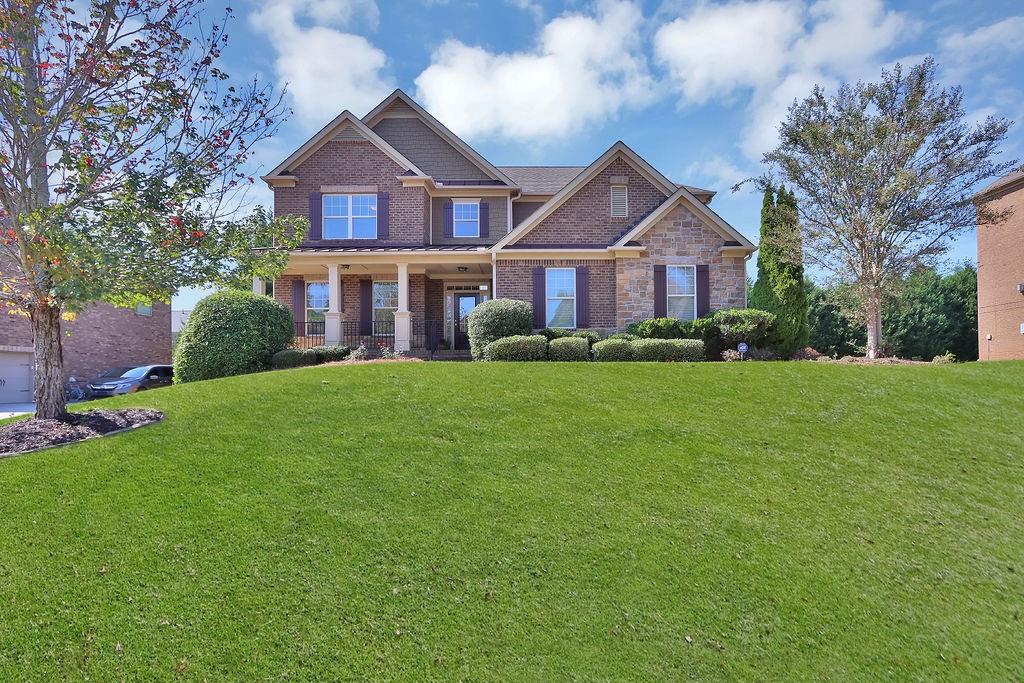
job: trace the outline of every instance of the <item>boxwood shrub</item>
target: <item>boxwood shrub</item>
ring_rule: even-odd
[[[315,349],[286,349],[273,354],[271,361],[271,367],[274,369],[283,369],[314,365],[320,362]]]
[[[629,342],[634,361],[646,361],[689,362],[702,361],[706,358],[703,341],[691,339],[641,339]]]
[[[335,362],[344,360],[349,356],[351,351],[348,346],[339,345],[337,346],[320,346],[310,349],[315,353],[318,363],[322,363]]]
[[[558,338],[551,340],[548,346],[548,359],[554,361],[590,361],[590,345],[588,339],[575,336]]]
[[[573,337],[586,339],[591,347],[602,338],[598,331],[585,329],[574,330],[562,328],[547,328],[541,329],[538,333],[546,337],[550,341],[561,338]]]
[[[271,357],[288,346],[294,335],[292,316],[287,307],[271,298],[245,291],[226,290],[209,295],[197,303],[180,334],[173,356],[176,382],[189,382],[264,370],[270,367]]]
[[[632,348],[630,344],[630,340],[619,338],[610,338],[605,340],[598,342],[593,345],[593,359],[596,361],[629,361],[633,359]]]
[[[626,331],[640,338],[669,339],[675,339],[684,337],[682,321],[675,318],[665,317],[659,318],[652,318],[628,325]]]
[[[509,299],[493,299],[480,304],[468,315],[467,330],[472,358],[477,361],[484,357],[484,350],[487,345],[500,338],[521,335],[529,335],[532,330],[532,306],[526,302]]]
[[[483,353],[483,359],[487,361],[542,361],[547,359],[548,342],[545,336],[539,335],[516,335],[500,338],[487,344]]]

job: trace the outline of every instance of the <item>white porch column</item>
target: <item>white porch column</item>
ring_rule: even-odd
[[[328,267],[328,286],[329,292],[328,309],[325,313],[325,345],[338,345],[341,340],[341,311],[339,266],[331,263]]]
[[[252,292],[258,295],[262,295],[266,294],[266,290],[264,281],[262,278],[254,276],[252,279]]]
[[[397,263],[398,277],[398,307],[395,313],[395,351],[408,352],[411,348],[411,314],[409,310],[409,275],[407,263]]]

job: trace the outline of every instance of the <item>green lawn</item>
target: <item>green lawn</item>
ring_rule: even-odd
[[[836,679],[1022,679],[1024,673],[1024,363],[881,367],[803,363],[661,364],[505,364],[408,363],[303,369],[187,385],[104,403],[156,407],[168,413],[164,423],[127,434],[0,462],[0,679],[213,680],[463,679],[467,680]]]

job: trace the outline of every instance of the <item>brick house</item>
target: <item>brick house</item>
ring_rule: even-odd
[[[617,330],[634,321],[659,315],[691,319],[721,308],[746,306],[745,261],[757,247],[710,209],[713,192],[674,183],[620,141],[586,167],[494,166],[401,91],[396,91],[361,119],[345,111],[263,178],[274,191],[275,213],[307,215],[312,225],[285,272],[273,283],[273,296],[293,309],[299,339],[351,344],[372,340],[413,352],[441,340],[442,347],[466,348],[466,316],[477,304],[492,297],[520,299],[533,304],[535,326]],[[255,292],[266,292],[266,283],[255,281]]]
[[[1024,359],[1024,170],[1018,170],[999,179],[979,193],[977,201],[985,203],[996,212],[1010,211],[1009,220],[996,224],[978,224],[977,232],[978,314],[979,356],[980,360]]]

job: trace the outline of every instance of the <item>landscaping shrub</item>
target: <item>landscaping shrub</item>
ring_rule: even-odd
[[[319,346],[311,349],[315,354],[318,363],[322,363],[335,362],[344,360],[350,355],[351,351],[348,346],[338,345],[340,346]]]
[[[619,361],[629,361],[633,359],[632,350],[629,339],[621,338],[617,338],[613,336],[605,340],[598,342],[593,345],[593,357],[595,361],[606,361],[610,362]]]
[[[315,349],[286,349],[273,354],[271,361],[271,367],[274,369],[284,369],[314,365],[320,362]]]
[[[776,318],[770,313],[753,309],[724,309],[689,323],[683,337],[703,340],[708,360],[718,360],[726,349],[735,349],[740,342],[745,342],[751,347],[766,348]]]
[[[628,325],[626,331],[640,338],[669,339],[678,339],[684,336],[681,321],[675,318],[662,317],[648,319]]]
[[[570,337],[563,337],[554,339],[549,342],[548,351],[548,356],[551,361],[586,361],[590,360],[590,344],[588,339],[575,336]]]
[[[641,339],[630,342],[633,360],[640,361],[666,361],[677,362],[688,361],[692,362],[705,360],[705,353],[704,344],[700,340],[686,339]]]
[[[286,306],[268,297],[244,291],[226,290],[208,296],[197,303],[181,332],[173,357],[176,382],[187,382],[248,373],[268,369],[274,354],[286,348],[293,338],[293,323],[291,313]]]
[[[633,333],[623,332],[615,333],[608,336],[607,339],[616,340],[623,340],[630,341],[635,340],[640,338],[639,336]]]
[[[599,342],[602,338],[600,333],[594,330],[576,330],[572,335],[573,337],[585,339],[588,343],[588,347],[592,347],[595,343]]]
[[[957,358],[954,354],[950,352],[945,353],[940,355],[936,355],[931,362],[935,364],[951,364],[957,362]]]
[[[546,337],[549,342],[555,339],[572,336],[573,331],[565,328],[555,328],[547,327],[540,330],[538,333]]]
[[[487,361],[542,361],[547,359],[548,342],[544,335],[517,335],[500,338],[486,345],[483,352],[483,359]]]
[[[806,347],[796,351],[790,356],[790,360],[817,360],[824,356],[812,347]]]
[[[532,330],[532,306],[526,302],[509,299],[494,299],[480,304],[469,314],[467,328],[472,357],[475,361],[483,358],[484,350],[487,345],[500,338],[521,335],[529,335]]]

